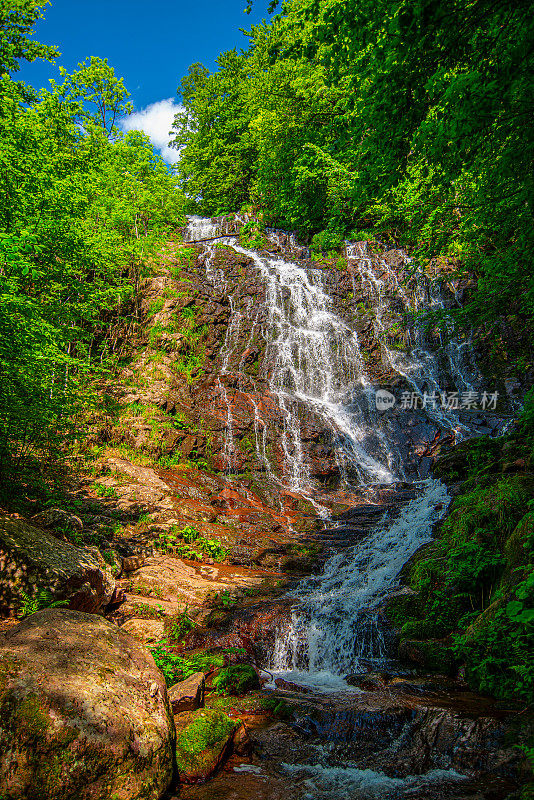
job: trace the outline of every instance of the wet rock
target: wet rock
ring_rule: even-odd
[[[238,722],[230,718],[222,712],[210,709],[200,709],[176,716],[177,733],[176,746],[176,762],[180,780],[184,783],[196,783],[206,780],[215,773],[232,752],[234,735],[239,726]]]
[[[383,673],[359,673],[346,676],[345,680],[349,685],[357,687],[364,691],[377,691],[384,688],[390,681],[390,676]]]
[[[47,590],[52,600],[66,600],[70,608],[91,613],[101,613],[113,597],[116,584],[109,567],[103,560],[97,548],[79,548],[56,538],[47,532],[19,519],[4,517],[0,520],[0,611],[9,617],[16,615],[27,597],[35,598],[39,590]]]
[[[242,723],[239,727],[234,736],[233,747],[234,753],[241,756],[250,754],[252,748],[252,744],[246,726]]]
[[[73,797],[83,800],[108,800],[113,797],[135,800],[158,800],[172,779],[172,753],[175,731],[164,680],[150,653],[120,629],[98,616],[57,609],[49,609],[37,613],[7,631],[0,643],[0,795],[16,800],[62,800]]]
[[[190,676],[186,679],[174,685],[168,691],[169,697],[174,715],[195,710],[204,705],[205,675],[201,671]]]
[[[276,678],[274,682],[277,687],[283,690],[307,694],[312,693],[313,690],[311,688],[289,681],[287,681],[281,678]]]

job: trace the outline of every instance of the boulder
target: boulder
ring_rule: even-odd
[[[49,604],[51,600],[67,600],[69,608],[90,613],[101,613],[111,600],[115,590],[115,583],[110,567],[106,564],[96,548],[80,548],[56,538],[46,531],[29,524],[21,519],[0,517],[0,613],[6,616],[15,616],[28,599],[36,598],[39,593],[46,592]]]
[[[0,796],[15,800],[111,800],[158,800],[172,780],[175,730],[164,679],[147,650],[123,631],[100,616],[59,609],[48,609],[36,613],[6,632],[0,642]]]
[[[174,714],[196,710],[204,704],[205,676],[201,671],[190,676],[186,679],[172,686],[168,691],[173,713]]]
[[[199,709],[188,713],[181,714],[175,718],[177,735],[176,744],[176,762],[180,780],[184,783],[195,783],[204,781],[216,772],[233,750],[233,740],[240,723],[230,718],[221,711],[210,709]]]
[[[66,527],[72,530],[82,531],[83,527],[83,523],[80,518],[61,509],[48,509],[35,515],[31,518],[31,522],[35,525],[46,528],[55,527]]]
[[[124,623],[121,627],[121,629],[138,640],[144,643],[152,643],[157,642],[164,638],[165,634],[165,625],[163,620],[151,619],[133,618]]]

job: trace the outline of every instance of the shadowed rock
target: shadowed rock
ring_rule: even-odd
[[[98,616],[59,609],[50,609],[34,614],[9,631],[0,642],[0,796],[16,800],[59,800],[75,797],[79,800],[157,800],[169,785],[172,777],[172,753],[175,731],[164,680],[150,653],[122,630]]]
[[[110,570],[96,548],[79,548],[56,538],[46,531],[35,527],[19,519],[3,517],[0,522],[0,613],[9,616],[16,616],[27,597],[34,598],[40,588],[47,590],[54,600],[67,600],[70,608],[90,613],[101,613],[111,600],[115,589],[115,583]]]
[[[190,676],[184,680],[174,685],[170,688],[168,693],[172,708],[174,714],[195,710],[203,705],[204,701],[205,677],[204,673],[199,672]]]

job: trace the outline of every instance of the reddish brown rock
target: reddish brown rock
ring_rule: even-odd
[[[195,710],[203,706],[204,701],[205,679],[204,673],[199,672],[190,676],[186,679],[172,686],[168,692],[173,712],[175,715],[181,713]]]
[[[0,796],[16,800],[64,800],[75,796],[79,800],[158,800],[172,779],[172,754],[175,732],[164,679],[147,650],[120,629],[98,616],[57,609],[49,609],[35,614],[7,631],[0,643]]]

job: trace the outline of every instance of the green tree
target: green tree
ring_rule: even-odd
[[[64,446],[70,433],[79,433],[79,415],[90,396],[92,375],[111,363],[120,320],[135,310],[135,295],[142,263],[170,231],[183,221],[183,196],[174,177],[141,132],[122,134],[114,127],[116,116],[128,110],[126,90],[107,63],[93,59],[64,81],[32,99],[8,75],[3,75],[0,121],[0,425],[0,472],[16,468],[30,451],[39,451],[43,458],[53,445]]]

